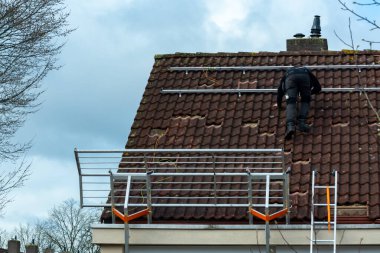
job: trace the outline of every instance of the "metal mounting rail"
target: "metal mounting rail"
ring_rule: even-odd
[[[197,66],[199,67],[193,66],[194,67],[188,66],[190,67],[169,67],[170,72],[171,71],[227,71],[237,71],[266,70],[286,70],[295,66]],[[363,69],[380,68],[380,64],[365,64],[361,65],[311,65],[303,66],[309,69],[313,69],[317,70],[322,69]]]
[[[279,89],[275,88],[270,89],[266,88],[257,88],[255,89],[162,89],[161,92],[163,94],[180,94],[178,95],[187,94],[198,94],[219,93],[230,93],[234,94],[251,93],[277,93]],[[347,87],[344,87],[340,88],[322,88],[321,92],[327,93],[334,92],[380,92],[380,87],[352,87],[354,88]]]

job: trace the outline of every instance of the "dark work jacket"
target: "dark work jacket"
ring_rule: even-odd
[[[306,69],[308,74],[309,74],[310,80],[310,84],[311,94],[318,94],[321,90],[321,86],[317,78],[312,73],[309,69],[305,68]],[[285,82],[287,75],[286,73],[282,78],[280,82],[280,84],[278,88],[277,99],[277,104],[280,108],[282,102],[282,98],[285,94]]]

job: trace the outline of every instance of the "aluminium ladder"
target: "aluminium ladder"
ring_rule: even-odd
[[[337,213],[337,207],[338,177],[338,173],[336,170],[332,172],[334,179],[334,186],[324,185],[315,185],[317,171],[312,171],[312,186],[311,209],[311,219],[310,242],[310,253],[313,253],[313,247],[318,245],[323,246],[330,245],[334,248],[332,252],[336,253],[336,235]],[[314,213],[316,208],[323,208],[323,207],[327,208],[327,221],[314,221]],[[316,191],[320,191],[325,189],[326,193],[326,203],[315,203],[315,195]],[[321,231],[325,230],[326,229],[329,231],[327,232],[328,238],[326,239],[318,239],[316,231]],[[331,204],[330,197],[330,190],[333,190],[334,201]],[[333,209],[333,220],[331,223],[331,209]],[[332,237],[331,235],[331,226],[333,227]]]

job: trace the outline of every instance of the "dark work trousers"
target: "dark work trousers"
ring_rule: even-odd
[[[286,120],[287,124],[295,124],[297,115],[297,99],[299,93],[301,97],[301,104],[298,119],[305,121],[307,118],[309,107],[311,95],[310,78],[308,72],[303,72],[298,72],[290,74],[286,77],[285,84],[285,92],[287,105],[286,110]]]

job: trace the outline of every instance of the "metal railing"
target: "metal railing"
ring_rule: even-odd
[[[282,149],[140,149],[118,150],[76,150],[75,154],[80,182],[80,202],[82,207],[114,207],[134,209],[139,210],[144,207],[158,208],[163,207],[246,207],[264,208],[268,200],[271,208],[282,208],[288,205],[288,189],[287,176],[284,171],[284,155]],[[269,196],[266,196],[267,176],[270,176]],[[252,216],[249,220],[252,224]]]

